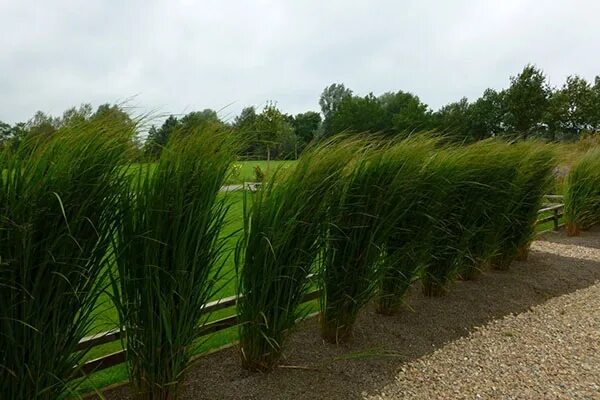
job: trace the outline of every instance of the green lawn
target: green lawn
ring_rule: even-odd
[[[539,233],[546,231],[552,230],[554,229],[554,225],[553,221],[550,221],[545,223],[537,225],[536,228],[536,232]],[[553,211],[547,211],[549,212],[545,212],[538,215],[538,219],[549,217],[553,215]],[[563,224],[565,223],[565,219],[564,215],[560,217],[559,218],[559,224]]]
[[[236,184],[246,182],[256,182],[255,167],[259,166],[262,171],[267,177],[280,169],[284,169],[290,166],[295,165],[296,161],[292,160],[282,160],[272,161],[261,160],[257,161],[240,161],[233,164],[240,166],[238,168],[234,167],[234,172],[227,181],[228,184]]]
[[[230,206],[227,217],[227,225],[223,230],[222,235],[227,238],[227,249],[225,263],[221,280],[219,284],[220,289],[215,299],[235,295],[235,282],[233,252],[238,239],[241,233],[243,213],[243,200],[244,192],[236,191],[223,194]],[[127,380],[127,368],[123,364],[92,374],[88,379],[83,381],[77,391],[86,392],[115,383]],[[109,294],[108,293],[101,298],[97,313],[96,320],[90,334],[102,332],[118,328],[118,318],[117,313],[111,302]],[[237,340],[237,328],[232,328],[198,340],[195,353],[201,353]],[[88,354],[86,359],[93,359],[117,351],[121,349],[121,343],[117,341],[94,347]],[[232,308],[216,312],[211,315],[211,320],[222,318],[233,314],[236,310]]]

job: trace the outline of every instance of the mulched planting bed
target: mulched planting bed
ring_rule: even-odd
[[[590,286],[600,279],[600,264],[592,253],[600,248],[600,229],[595,229],[578,237],[569,238],[560,233],[550,233],[534,244],[528,262],[515,262],[509,271],[503,272],[490,271],[483,274],[475,281],[456,282],[451,286],[448,295],[438,298],[425,298],[416,284],[409,294],[405,310],[395,316],[382,316],[375,313],[374,307],[367,307],[359,316],[352,341],[348,345],[338,346],[325,343],[319,336],[318,319],[313,318],[300,324],[290,338],[282,365],[271,374],[249,373],[240,367],[239,354],[235,347],[200,358],[189,368],[180,399],[354,399],[379,394],[384,387],[394,382],[406,364],[431,353],[448,343],[469,335],[476,328],[508,315],[523,313],[551,298]],[[130,399],[126,385],[104,392],[107,400]],[[592,255],[579,255],[588,249]]]

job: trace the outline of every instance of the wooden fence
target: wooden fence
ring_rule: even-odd
[[[79,368],[77,368],[76,373],[79,377],[114,366],[121,363],[125,362],[125,349],[124,349],[87,361]],[[81,350],[120,340],[122,332],[118,329],[109,331],[86,337],[80,341],[77,349]],[[206,336],[226,329],[238,325],[238,319],[236,314],[227,317],[209,322],[203,325],[200,337]],[[230,296],[206,304],[203,308],[207,314],[220,310],[235,307],[239,298],[238,296]],[[303,299],[302,304],[319,298],[320,294],[320,290],[315,290],[306,294]]]
[[[126,350],[123,349],[85,362],[77,371],[78,376],[82,376],[114,366],[125,362]],[[101,333],[87,337],[81,340],[78,346],[78,350],[89,349],[96,346],[117,341],[121,339],[121,331],[117,329],[110,331]],[[559,203],[545,205],[538,213],[543,214],[551,213],[551,215],[538,219],[536,225],[542,224],[552,221],[554,230],[558,230],[561,226],[560,221],[564,213],[564,204]],[[236,326],[238,323],[237,315],[234,315],[209,322],[203,326],[200,337],[208,335]],[[203,307],[206,313],[209,314],[216,311],[236,307],[238,296],[231,296],[208,303]],[[316,290],[305,295],[303,301],[305,303],[319,298],[320,292]],[[549,195],[545,197],[549,201],[562,201],[562,196]]]
[[[536,226],[550,222],[553,222],[553,230],[558,230],[563,224],[560,223],[560,219],[564,216],[564,211],[563,196],[559,195],[546,195],[545,198],[549,203],[537,212],[542,215],[550,213],[550,216],[543,216],[536,221]]]

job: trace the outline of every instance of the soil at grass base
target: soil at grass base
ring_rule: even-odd
[[[528,245],[523,246],[518,249],[517,254],[515,260],[518,261],[527,261],[528,259],[530,247],[530,243],[526,244]]]
[[[569,221],[566,224],[566,231],[568,236],[579,236],[581,230],[577,224],[573,222]]]

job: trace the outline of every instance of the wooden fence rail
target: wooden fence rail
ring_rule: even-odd
[[[552,214],[548,216],[540,218],[536,221],[536,226],[547,223],[553,221],[553,230],[558,230],[563,224],[560,223],[560,219],[564,216],[564,196],[560,195],[544,195],[545,199],[550,203],[548,204],[538,211],[538,214],[545,214],[551,212]]]
[[[95,358],[86,362],[75,370],[76,377],[81,377],[125,362],[126,349],[121,350]],[[114,342],[121,339],[122,331],[118,329],[109,331],[86,337],[79,342],[78,350],[88,349],[103,344]],[[234,315],[211,321],[203,325],[199,337],[206,336],[238,325],[238,320],[237,315]],[[207,314],[215,311],[233,307],[237,305],[239,297],[235,296],[230,296],[206,304],[203,308]],[[319,298],[321,293],[318,289],[305,294],[302,303],[310,302]],[[313,278],[314,274],[310,274],[309,279]]]
[[[123,349],[88,361],[76,368],[75,374],[79,377],[117,365],[125,362],[126,350]],[[96,346],[117,341],[121,339],[122,330],[117,329],[89,336],[81,340],[77,349],[80,350],[89,349]],[[564,204],[549,204],[539,210],[538,214],[552,213],[551,215],[538,219],[536,225],[542,224],[552,221],[554,230],[558,230],[561,226],[560,221],[564,214]],[[238,325],[237,315],[235,314],[224,318],[208,322],[203,327],[200,337],[212,334]],[[207,314],[220,310],[236,307],[238,296],[230,296],[205,304],[203,308]],[[303,299],[303,303],[318,299],[320,295],[320,291],[316,290],[305,295]],[[551,201],[561,201],[563,196],[549,195],[545,197]],[[309,278],[313,278],[312,274]]]
[[[540,210],[539,213],[543,213],[552,212],[552,214],[546,217],[541,218],[536,221],[536,225],[543,224],[552,221],[554,230],[558,230],[560,227],[560,220],[562,216],[563,218],[564,212],[564,204],[554,204],[545,207]]]

